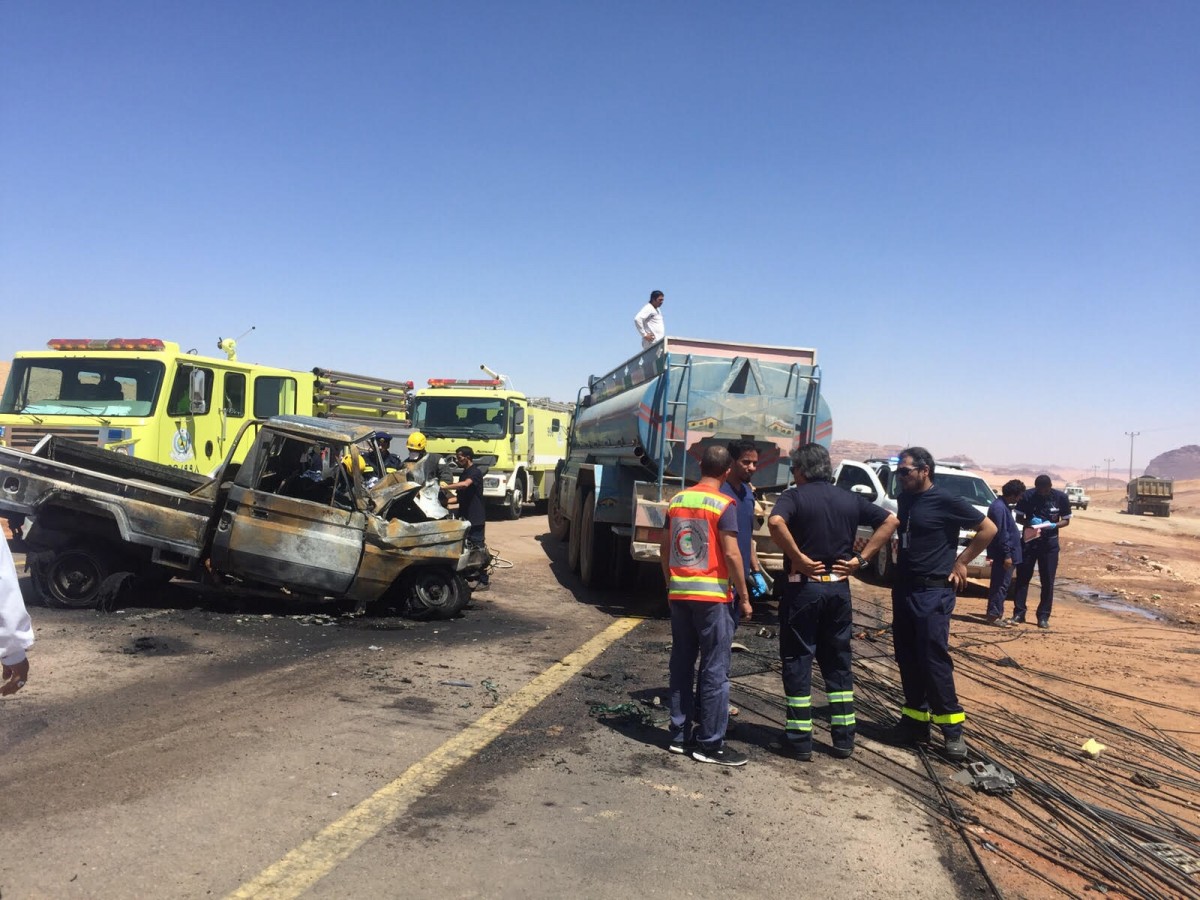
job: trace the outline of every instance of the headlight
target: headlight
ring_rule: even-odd
[[[497,477],[485,477],[483,483],[485,488],[498,488],[502,481]]]

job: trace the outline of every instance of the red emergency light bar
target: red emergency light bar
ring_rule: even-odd
[[[466,380],[443,378],[432,378],[428,380],[428,384],[432,387],[462,386],[479,387],[500,387],[503,382],[498,379],[470,379]]]
[[[122,338],[115,339],[52,339],[46,343],[49,349],[64,351],[86,351],[90,350],[129,351],[161,351],[165,349],[164,342],[160,339],[152,339],[142,338],[138,339]]]

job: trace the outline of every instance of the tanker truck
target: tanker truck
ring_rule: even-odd
[[[700,460],[707,446],[741,438],[756,442],[760,463],[752,483],[756,491],[786,487],[790,478],[789,453],[801,444],[816,440],[828,447],[832,434],[831,414],[819,391],[821,378],[814,349],[733,343],[667,336],[603,376],[592,377],[579,392],[564,460],[559,463],[547,506],[551,535],[568,541],[568,563],[588,587],[627,586],[642,562],[657,565],[667,506],[676,492],[700,479]],[[782,554],[769,554],[769,535],[759,516],[756,537],[760,561],[768,568],[781,569]]]

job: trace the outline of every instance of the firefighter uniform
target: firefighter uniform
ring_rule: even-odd
[[[899,666],[905,701],[901,711],[901,726],[914,736],[927,734],[930,722],[940,727],[947,742],[961,738],[965,714],[957,698],[948,641],[950,618],[956,603],[955,589],[949,579],[956,557],[960,528],[978,528],[982,518],[978,510],[965,500],[942,491],[935,484],[919,494],[902,493],[898,499],[899,531],[900,540],[895,583],[892,591],[894,652]]]
[[[734,625],[726,604],[731,602],[728,568],[719,537],[720,531],[737,532],[735,502],[715,489],[699,483],[675,495],[669,506],[667,526],[670,538],[668,595],[672,626],[672,647],[670,659],[670,712],[674,742],[688,743],[690,723],[696,723],[695,739],[702,751],[721,749],[728,722],[730,652]]]
[[[851,645],[852,613],[850,586],[845,577],[832,574],[832,563],[851,558],[858,526],[880,527],[888,518],[888,513],[860,495],[852,494],[825,481],[812,481],[789,488],[780,497],[769,516],[782,518],[799,550],[810,559],[825,563],[827,575],[811,576],[791,572],[791,559],[786,560],[788,571],[780,606],[780,654],[787,709],[785,733],[790,749],[802,759],[812,751],[812,712],[811,679],[814,658],[820,667],[829,705],[831,739],[838,754],[848,756],[853,747],[856,725],[854,706]]]

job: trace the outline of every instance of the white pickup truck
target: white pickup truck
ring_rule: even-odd
[[[1086,494],[1083,485],[1076,483],[1066,484],[1065,491],[1072,509],[1076,509],[1081,508],[1086,510],[1090,501],[1090,497]]]
[[[898,513],[897,494],[901,490],[894,472],[899,460],[872,458],[861,462],[844,459],[835,470],[835,485],[864,496],[890,513]],[[934,480],[938,487],[967,500],[984,516],[996,496],[983,478],[965,469],[959,464],[938,461],[935,466]],[[897,537],[893,538],[871,561],[872,574],[881,582],[891,581],[896,559]],[[990,567],[982,553],[968,564],[968,576],[978,578],[989,577]],[[959,548],[965,547],[975,535],[974,530],[961,530],[959,536]],[[872,529],[862,526],[858,537],[866,539],[870,537]]]

